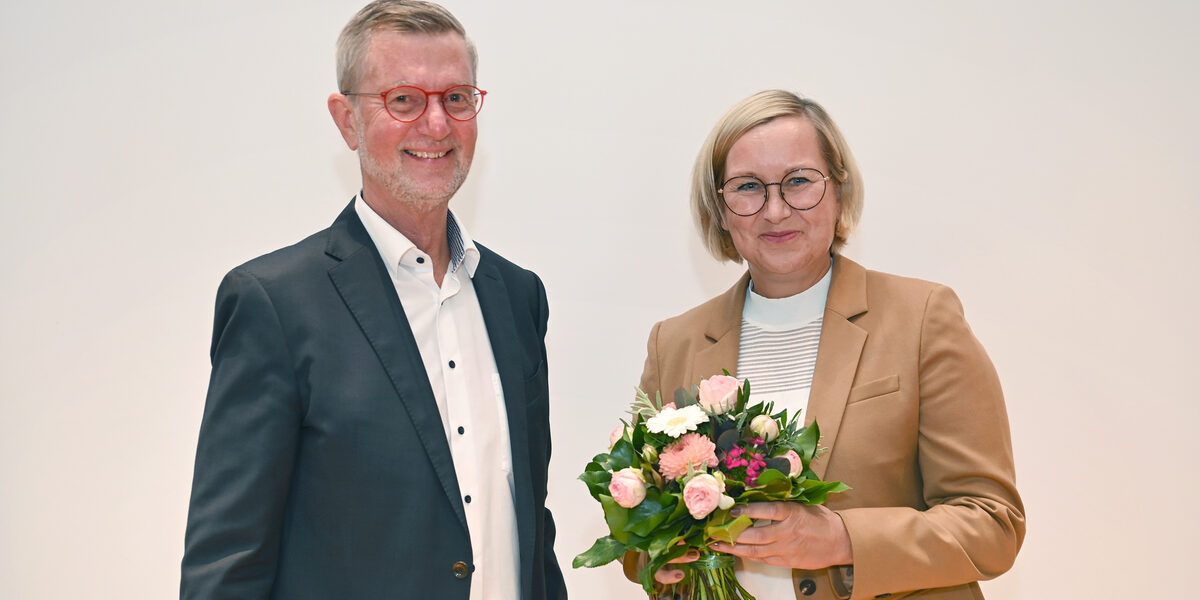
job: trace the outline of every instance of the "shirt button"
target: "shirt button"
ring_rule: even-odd
[[[815,581],[809,578],[804,578],[798,584],[798,589],[804,596],[810,596],[814,594],[816,590],[816,586]]]
[[[466,495],[465,498],[464,497],[466,503],[471,503],[472,499],[470,495]]]
[[[465,433],[465,428],[461,426],[460,425],[457,429],[457,431],[460,435]]]
[[[424,257],[417,256],[416,261],[419,264],[423,264],[425,261]]]
[[[449,368],[453,369],[456,365],[455,361],[451,360],[448,363]]]
[[[452,569],[455,577],[459,579],[464,579],[470,574],[470,567],[463,561],[458,561],[453,564]]]

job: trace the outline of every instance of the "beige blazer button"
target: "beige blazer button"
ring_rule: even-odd
[[[470,569],[466,562],[460,561],[456,561],[452,568],[455,577],[459,579],[465,579],[469,575]]]
[[[810,578],[805,578],[797,583],[797,588],[800,593],[805,596],[810,596],[814,594],[817,586],[814,580]]]

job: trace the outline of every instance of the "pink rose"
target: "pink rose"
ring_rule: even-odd
[[[609,449],[613,448],[617,442],[624,436],[626,430],[626,426],[622,423],[615,428],[610,434],[610,444]]]
[[[799,475],[803,468],[802,460],[794,450],[788,450],[785,454],[778,456],[787,459],[790,465],[790,468],[788,473],[789,477],[795,477]]]
[[[716,375],[701,381],[699,385],[698,396],[699,403],[706,410],[714,414],[722,414],[734,408],[737,400],[737,394],[740,384],[736,378],[723,375]]]
[[[771,417],[767,415],[758,415],[752,419],[749,428],[756,434],[761,437],[764,441],[769,442],[775,439],[779,433],[779,427],[777,422]]]
[[[692,516],[697,519],[704,518],[717,508],[721,501],[723,486],[719,480],[708,474],[701,474],[695,476],[684,485],[683,494],[685,505]]]
[[[633,508],[637,506],[646,498],[646,485],[640,470],[631,468],[626,468],[613,473],[609,488],[611,496],[617,504],[625,508]]]

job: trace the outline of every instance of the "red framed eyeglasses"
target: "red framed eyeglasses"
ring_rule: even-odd
[[[339,92],[348,96],[377,96],[382,100],[387,111],[391,117],[400,122],[413,122],[420,118],[428,108],[430,95],[438,97],[447,116],[458,121],[468,121],[474,118],[481,109],[486,91],[470,85],[456,85],[441,91],[429,91],[413,86],[401,85],[379,93],[348,91]]]

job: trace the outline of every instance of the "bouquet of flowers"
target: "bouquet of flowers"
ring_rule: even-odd
[[[741,382],[727,373],[705,379],[690,390],[676,390],[674,401],[664,405],[659,395],[652,399],[639,389],[629,412],[632,418],[613,431],[609,452],[596,455],[579,477],[601,505],[610,533],[574,559],[573,567],[594,567],[612,562],[632,550],[648,554],[648,563],[639,571],[639,580],[647,593],[653,593],[654,573],[668,562],[698,548],[701,559],[688,565],[688,573],[677,589],[696,599],[754,600],[736,580],[733,556],[713,552],[707,545],[717,540],[732,544],[752,522],[748,516],[731,517],[732,506],[761,501],[793,501],[811,505],[823,503],[828,494],[850,489],[840,482],[822,482],[809,467],[818,450],[819,431],[816,423],[804,428],[798,414],[789,419],[786,410],[776,414],[771,403],[749,405],[750,381]]]

